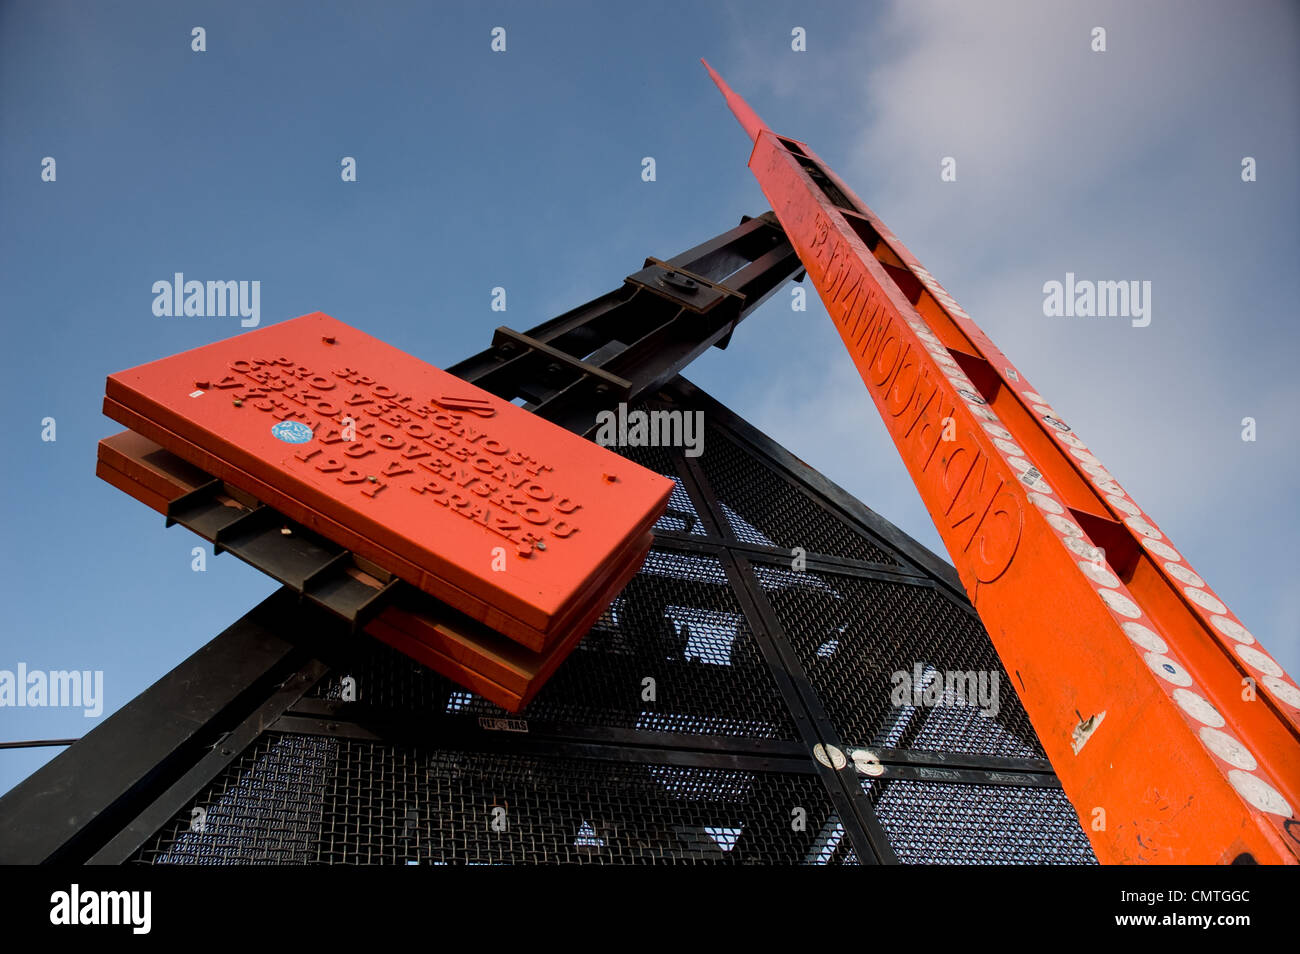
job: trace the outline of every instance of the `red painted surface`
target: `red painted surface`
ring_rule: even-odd
[[[1054,409],[874,214],[805,144],[777,136],[709,69],[754,144],[749,163],[846,345],[1101,861],[1216,864],[1249,852],[1259,862],[1296,863],[1300,853],[1300,690],[1212,591]]]
[[[654,537],[648,533],[631,541],[611,565],[604,588],[580,607],[575,624],[543,652],[533,652],[426,594],[408,589],[364,626],[367,633],[513,713],[528,704],[608,606],[610,594],[619,592],[639,569]],[[96,473],[100,478],[162,514],[167,514],[168,503],[210,481],[212,476],[197,470],[155,443],[129,430],[99,441]],[[383,582],[367,575],[373,586],[378,591]],[[246,507],[256,506],[252,499],[241,502]]]
[[[639,541],[665,508],[672,482],[324,314],[317,312],[109,376],[104,412],[143,436],[531,648],[541,649],[567,634],[609,580],[630,541]],[[349,441],[345,419],[351,417],[356,431]],[[304,443],[287,442],[297,429]]]

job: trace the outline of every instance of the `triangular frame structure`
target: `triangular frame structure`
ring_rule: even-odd
[[[448,370],[579,433],[592,434],[598,407],[697,416],[705,422],[703,454],[678,446],[619,447],[621,453],[677,482],[647,562],[536,698],[521,713],[509,714],[282,588],[0,800],[0,861],[124,863],[923,863],[956,862],[1093,863],[1090,844],[952,567],[681,377],[679,370],[709,346],[725,347],[736,324],[800,272],[800,263],[770,212],[665,262],[652,258],[619,289],[522,334],[499,328],[491,348]]]

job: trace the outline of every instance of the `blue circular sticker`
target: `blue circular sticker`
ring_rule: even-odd
[[[272,435],[279,440],[293,444],[302,444],[311,440],[313,435],[311,428],[301,422],[293,421],[283,421],[274,425],[271,429]]]

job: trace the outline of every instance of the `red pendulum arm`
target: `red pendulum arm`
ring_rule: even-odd
[[[810,276],[908,469],[1100,860],[1113,863],[1296,863],[1300,858],[1300,691],[1051,406],[861,200],[805,144],[774,134],[748,105],[704,63],[753,143],[750,167]]]

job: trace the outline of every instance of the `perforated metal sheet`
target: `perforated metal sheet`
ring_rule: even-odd
[[[321,825],[328,776],[337,760],[339,744],[336,739],[311,736],[286,736],[267,734],[260,738],[142,850],[134,860],[160,864],[307,864],[318,860]]]
[[[648,731],[791,740],[798,737],[794,724],[717,558],[652,549],[642,570],[519,717],[550,722],[637,729]],[[370,640],[352,671],[333,673],[313,694],[339,699],[345,675],[353,678],[357,701],[390,710],[455,717],[506,715],[502,710],[384,646]]]
[[[699,462],[722,506],[732,532],[742,542],[785,549],[799,547],[811,554],[822,554],[896,566],[898,561],[881,546],[848,524],[839,520],[807,494],[744,451],[718,428],[710,426],[706,430],[705,452],[699,457]]]
[[[144,863],[360,863],[364,864],[629,863],[785,864],[834,862],[838,854],[823,835],[832,810],[822,784],[813,775],[536,756],[409,749],[375,742],[271,734],[264,737],[171,822],[134,859]],[[197,808],[206,816],[203,830],[195,830],[190,823]],[[271,843],[255,834],[267,829],[282,833]]]
[[[981,623],[931,586],[755,566],[756,575],[804,669],[845,743],[1010,757],[1044,757],[1042,748]],[[905,687],[915,683],[918,666],[924,686],[952,684],[946,673],[972,673],[987,690],[961,700],[950,692],[928,705],[924,693],[918,701]]]
[[[648,446],[644,447],[623,447],[615,448],[620,454],[649,469],[673,480],[674,484],[666,511],[655,524],[655,531],[671,531],[704,536],[705,531],[694,503],[682,484],[673,462],[673,456],[668,448]],[[648,405],[637,405],[633,410],[646,410]]]
[[[814,742],[978,756],[990,770],[1009,770],[1004,759],[1043,758],[1042,749],[979,620],[938,588],[910,580],[752,563],[753,553],[706,532],[709,514],[744,543],[806,550],[857,563],[867,575],[872,565],[912,566],[862,529],[839,521],[816,494],[712,425],[697,469],[683,461],[680,448],[620,448],[620,452],[677,483],[657,531],[687,536],[686,542],[661,538],[642,570],[519,718],[529,725],[525,754],[302,735],[294,728],[266,733],[135,856],[145,862],[376,863],[645,862],[857,864],[865,847],[862,818],[837,815],[828,786],[844,780],[817,775],[810,757],[806,772],[739,771],[726,760],[768,745],[810,753]],[[1094,859],[1076,815],[1060,789],[889,779],[866,779],[864,811],[874,811],[893,852],[903,863],[1088,863]],[[360,637],[352,664],[329,673],[308,695],[341,702],[344,676],[351,676],[358,708],[417,726],[433,740],[443,728],[492,741],[498,733],[472,734],[481,717],[503,717],[501,710],[376,641]],[[947,693],[903,705],[893,699],[898,672],[917,673],[928,683],[950,672],[997,674],[997,713],[986,716]],[[652,765],[575,755],[556,728],[581,728],[583,738],[635,738]],[[784,651],[794,659],[783,687],[770,663]],[[801,702],[795,684],[815,693],[824,720]],[[206,810],[207,832],[189,829],[194,808]],[[505,809],[506,829],[492,830],[493,809]],[[803,813],[802,827],[791,827],[796,808]]]
[[[866,779],[863,785],[900,861],[906,864],[1096,864],[1096,859],[1067,798],[1059,788],[936,783],[901,779]]]

